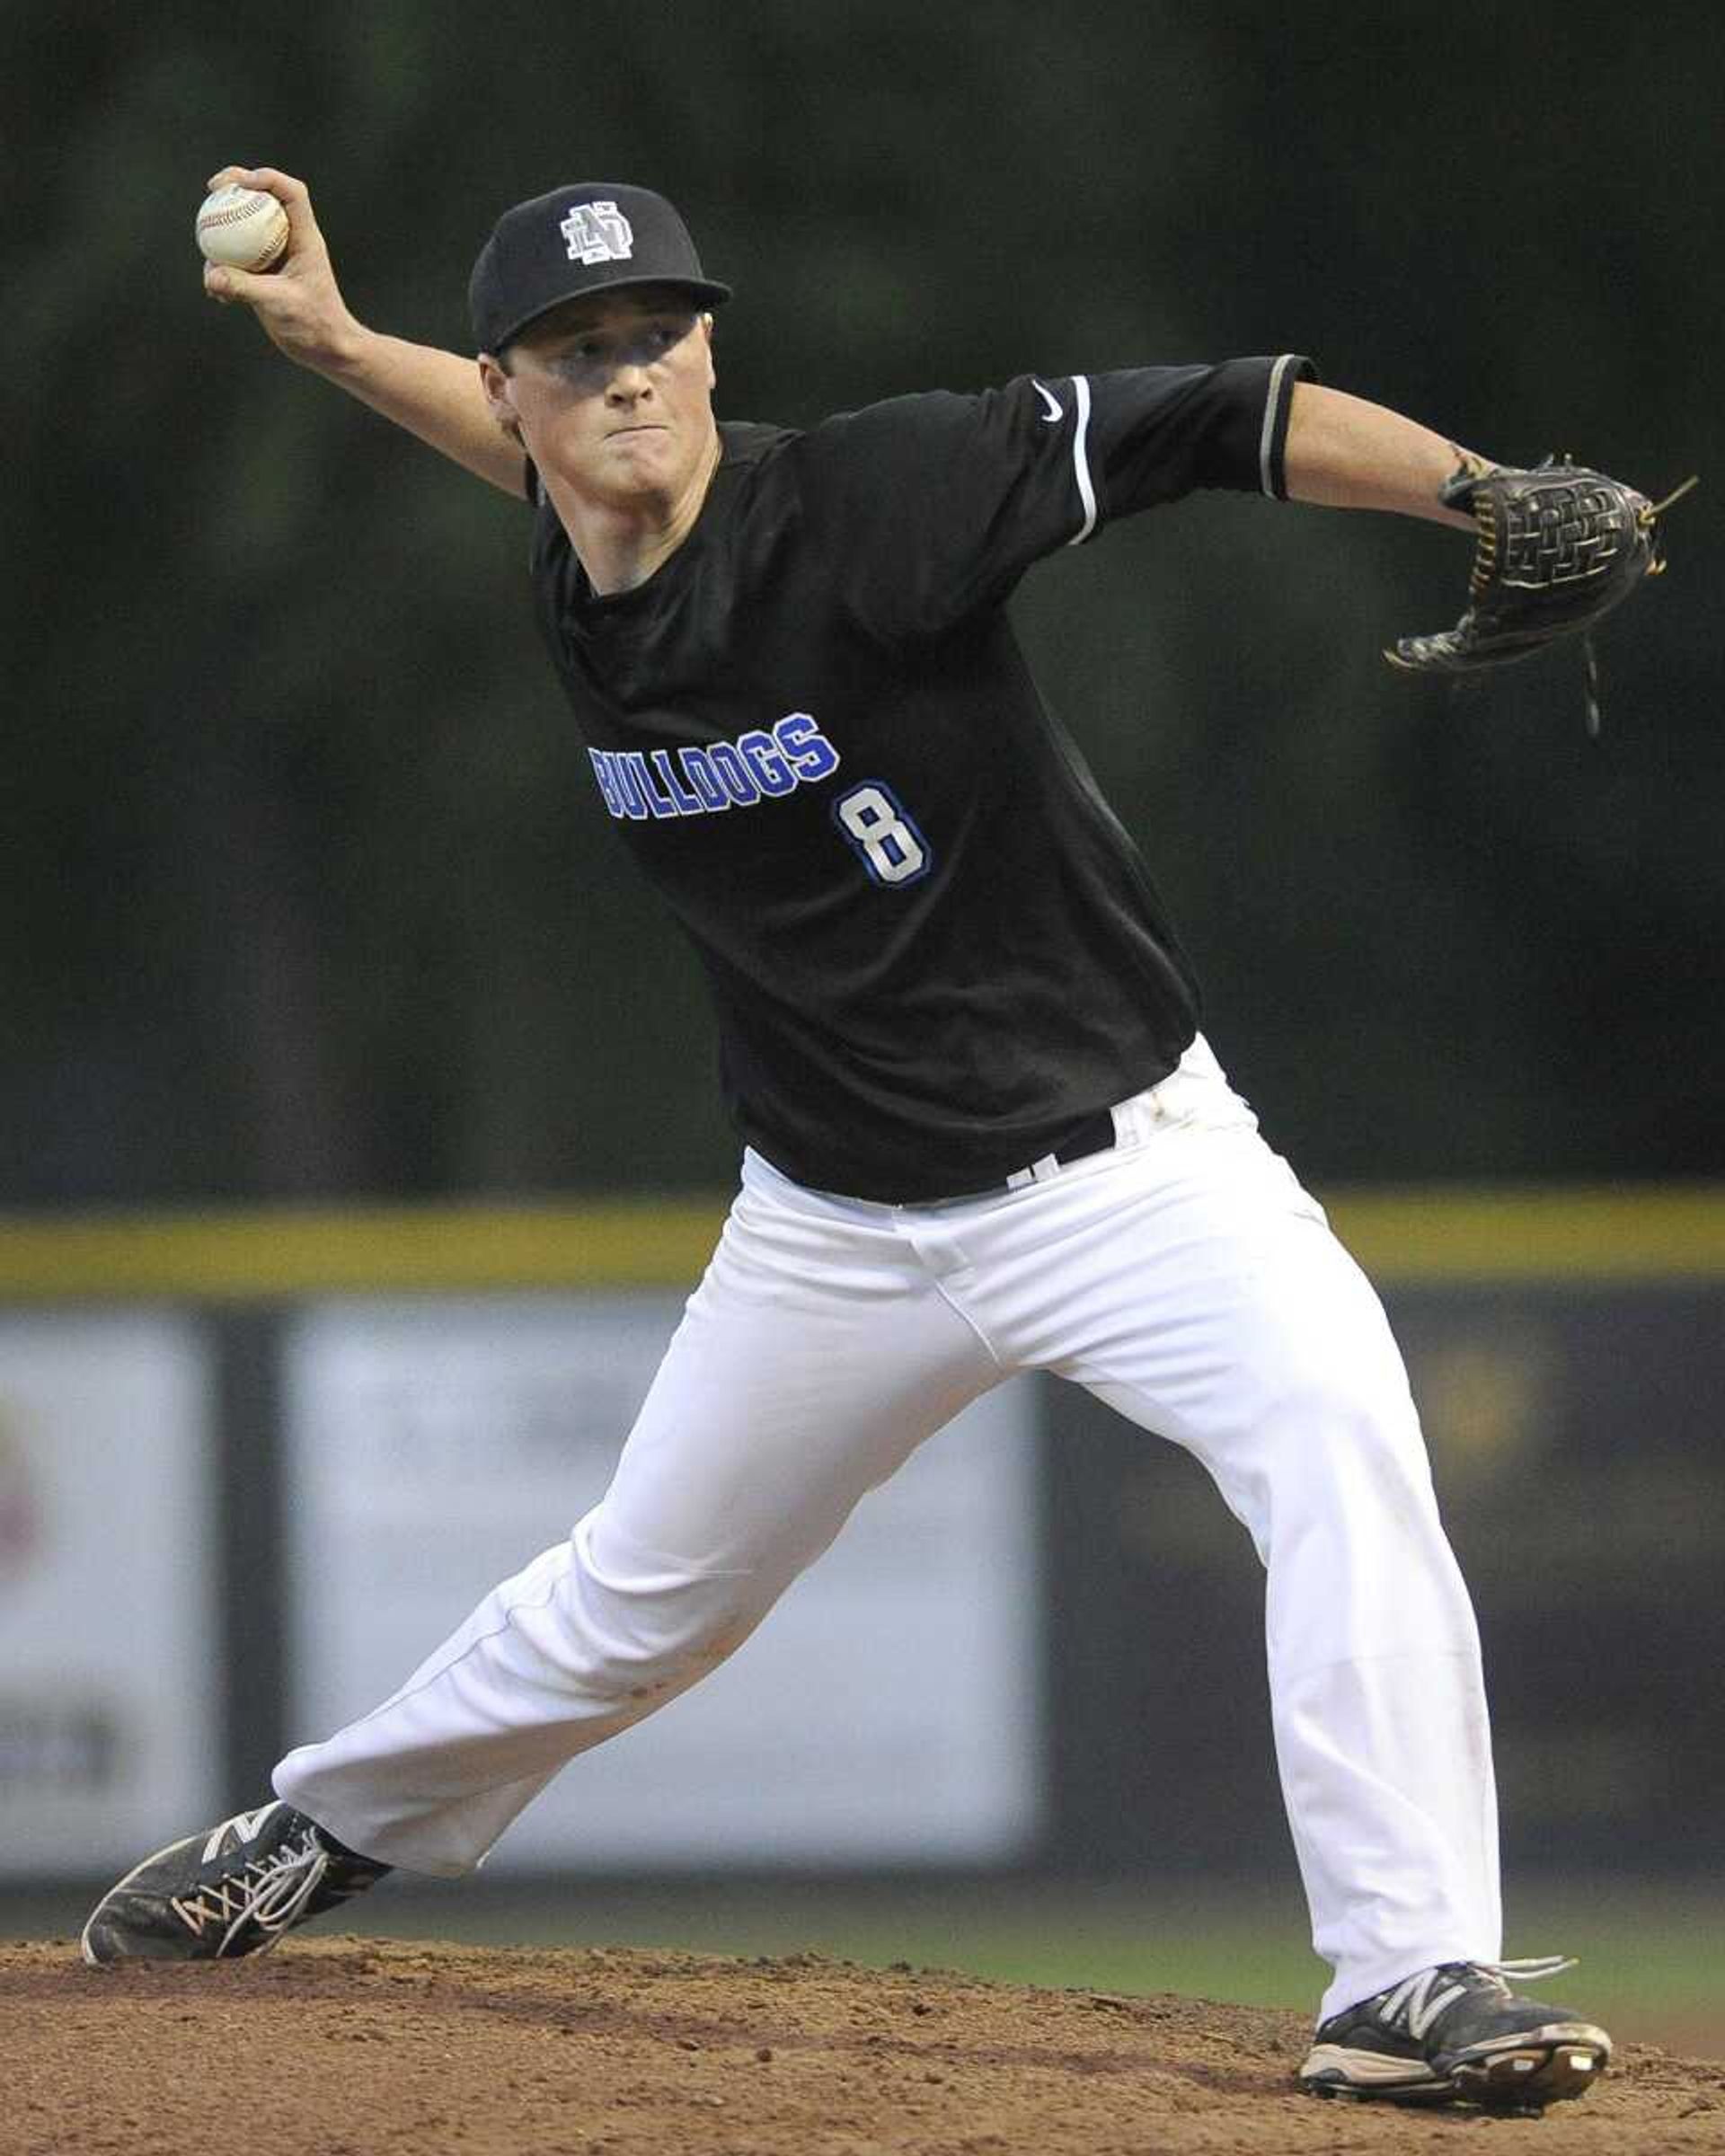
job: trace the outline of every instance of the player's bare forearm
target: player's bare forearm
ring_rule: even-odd
[[[1289,499],[1315,505],[1390,511],[1473,530],[1473,517],[1441,504],[1438,490],[1471,452],[1396,412],[1345,393],[1305,382],[1293,389],[1285,452],[1286,485]]]
[[[205,288],[219,302],[248,305],[272,342],[289,358],[330,380],[464,468],[518,499],[522,496],[525,467],[521,446],[500,430],[487,402],[474,361],[371,331],[355,318],[343,299],[304,182],[272,168],[226,168],[211,176],[211,186],[234,184],[273,193],[286,208],[291,237],[279,268],[263,275],[212,264],[205,266]]]
[[[522,447],[501,431],[487,402],[474,360],[370,331],[354,323],[354,333],[320,360],[305,362],[362,402],[469,471],[519,499],[523,496],[525,463]]]

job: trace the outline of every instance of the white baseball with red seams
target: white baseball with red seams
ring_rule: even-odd
[[[289,225],[283,205],[270,192],[229,184],[213,191],[199,208],[195,227],[199,248],[209,262],[256,273],[271,269],[285,252],[289,236]]]

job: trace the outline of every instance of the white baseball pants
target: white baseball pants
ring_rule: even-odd
[[[1319,1952],[1336,1971],[1320,2011],[1326,2016],[1429,1964],[1500,1955],[1495,1797],[1476,1631],[1466,1591],[1441,1528],[1406,1374],[1377,1298],[1199,1039],[1168,1081],[1116,1109],[1117,1147],[1061,1169],[1044,1162],[1015,1188],[938,1205],[898,1206],[825,1195],[793,1184],[752,1152],[718,1249],[658,1372],[606,1494],[562,1542],[495,1589],[390,1701],[326,1741],[293,1751],[275,1772],[275,1789],[360,1852],[442,1877],[466,1872],[566,1761],[646,1716],[725,1658],[834,1537],[860,1498],[976,1396],[1020,1371],[1044,1370],[1084,1384],[1133,1421],[1192,1452],[1252,1536],[1268,1572],[1267,1654],[1280,1779]]]

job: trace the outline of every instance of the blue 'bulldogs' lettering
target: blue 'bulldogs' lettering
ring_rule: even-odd
[[[611,759],[590,750],[597,777],[607,810],[614,818],[622,818],[627,813],[613,767]]]
[[[710,753],[713,767],[732,802],[739,806],[747,807],[754,805],[762,798],[761,791],[736,745],[727,740],[712,744]]]
[[[769,729],[753,729],[733,740],[683,747],[675,752],[662,747],[650,752],[588,750],[606,808],[614,818],[640,821],[720,813],[783,797],[828,777],[841,764],[840,755],[809,712],[792,712]]]
[[[709,753],[704,747],[691,746],[679,749],[678,758],[685,773],[703,808],[709,811],[721,811],[730,807],[730,800],[713,768]]]
[[[792,712],[779,721],[773,730],[796,776],[803,783],[811,783],[830,774],[839,765],[839,755],[820,731],[817,721],[809,712]]]
[[[650,761],[662,777],[679,814],[687,815],[701,813],[701,802],[680,781],[672,768],[668,750],[659,747],[651,752]]]
[[[670,797],[659,789],[644,755],[638,751],[624,752],[623,760],[635,780],[645,800],[650,814],[657,818],[675,817],[679,812],[677,804]]]
[[[778,797],[795,790],[798,781],[772,737],[763,731],[754,730],[739,737],[737,747],[763,793],[771,797]]]
[[[632,820],[645,820],[649,813],[645,799],[640,790],[635,773],[623,757],[606,757],[606,764],[621,804],[621,814]]]

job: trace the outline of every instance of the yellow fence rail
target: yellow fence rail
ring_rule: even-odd
[[[163,1299],[230,1302],[339,1294],[686,1287],[698,1277],[723,1220],[722,1199],[563,1204],[287,1206],[119,1214],[0,1215],[0,1302]],[[1335,1229],[1380,1284],[1725,1280],[1725,1184],[1602,1188],[1423,1188],[1354,1189],[1331,1195],[1327,1206]]]

